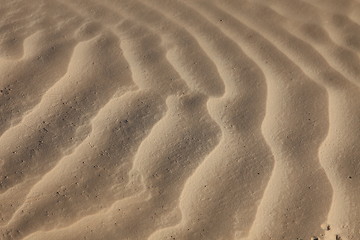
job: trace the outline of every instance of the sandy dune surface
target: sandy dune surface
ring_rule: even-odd
[[[53,0],[0,0],[0,240],[173,240],[360,240],[360,0]]]

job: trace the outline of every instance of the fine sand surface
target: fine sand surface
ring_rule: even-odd
[[[7,240],[232,240],[360,240],[360,0],[0,0],[0,240]]]

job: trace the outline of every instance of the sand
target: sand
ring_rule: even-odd
[[[360,240],[360,2],[355,0],[134,0],[0,0],[0,240],[7,240],[173,240]]]

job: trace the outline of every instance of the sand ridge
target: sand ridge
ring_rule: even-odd
[[[192,240],[205,239],[223,240],[306,239],[345,240],[360,239],[359,151],[357,146],[360,141],[360,81],[360,3],[355,0],[267,0],[196,0],[190,1],[168,0],[12,0],[0,0],[0,240],[95,239],[163,240],[170,239]]]

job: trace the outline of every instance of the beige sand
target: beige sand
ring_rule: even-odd
[[[171,240],[306,240],[315,239],[338,240],[360,240],[360,2],[355,0],[67,0],[0,0],[0,240],[101,240]]]

